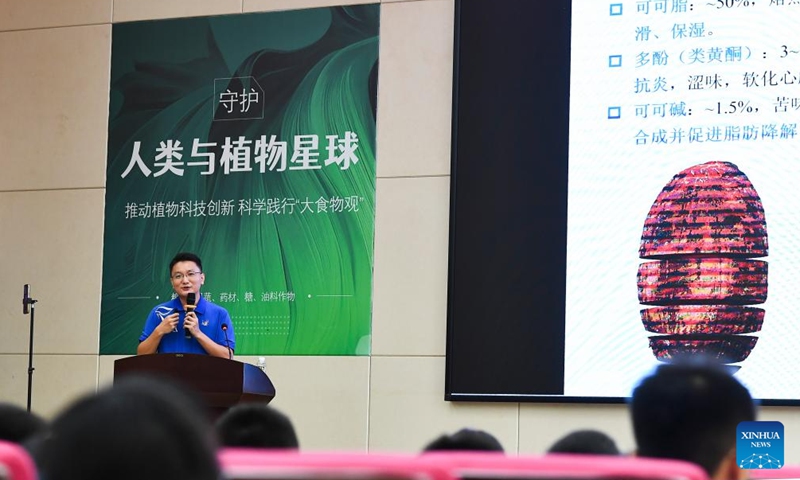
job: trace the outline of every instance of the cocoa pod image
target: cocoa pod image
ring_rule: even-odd
[[[724,364],[740,363],[749,356],[758,341],[757,337],[745,334],[761,331],[765,315],[764,309],[752,306],[762,304],[767,300],[768,262],[759,258],[768,256],[768,241],[766,221],[761,199],[747,176],[732,163],[715,161],[689,167],[676,175],[661,191],[650,209],[644,224],[639,253],[644,262],[638,267],[637,282],[639,303],[649,307],[639,311],[646,331],[657,334],[649,337],[650,347],[658,360],[667,361],[683,357],[697,355],[713,358]]]

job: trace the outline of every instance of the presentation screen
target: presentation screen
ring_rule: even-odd
[[[639,380],[664,361],[709,356],[723,364],[764,404],[795,404],[800,397],[800,384],[791,380],[798,361],[795,280],[800,277],[800,207],[797,121],[800,116],[800,41],[793,32],[800,23],[800,2],[789,0],[584,0],[541,2],[518,0],[456,1],[456,16],[446,397],[451,400],[620,402],[628,398]]]

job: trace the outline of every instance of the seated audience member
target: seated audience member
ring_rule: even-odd
[[[18,444],[23,444],[38,434],[43,433],[47,428],[47,423],[39,416],[26,410],[19,406],[8,403],[0,403],[0,440],[6,441]]]
[[[548,449],[548,453],[592,454],[613,455],[621,454],[614,440],[605,433],[595,430],[579,430],[570,433],[564,436],[557,441]]]
[[[213,433],[202,409],[195,398],[172,384],[154,379],[129,377],[115,383],[113,387],[82,398],[53,420],[49,434],[39,446],[36,458],[43,480],[218,480],[220,475],[216,460]]]
[[[638,456],[684,460],[695,463],[704,468],[712,480],[746,478],[746,470],[738,469],[735,450],[737,425],[743,421],[753,421],[755,417],[754,403],[747,389],[722,367],[711,363],[681,362],[659,366],[654,374],[644,379],[633,391],[630,408]]]
[[[423,452],[444,451],[477,451],[504,452],[502,445],[494,436],[484,431],[480,430],[464,428],[450,435],[445,434],[437,438],[424,447]]]
[[[292,422],[287,416],[270,406],[261,404],[242,404],[233,407],[220,417],[216,424],[217,435],[221,445],[227,447],[246,447],[276,449],[299,449],[299,443]]]

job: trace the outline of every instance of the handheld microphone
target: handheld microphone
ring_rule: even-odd
[[[193,291],[187,294],[187,299],[186,310],[187,316],[191,312],[195,310],[196,306],[196,295]],[[185,333],[185,339],[192,339],[192,334],[188,328],[184,327]],[[185,319],[184,322],[185,324]]]
[[[223,331],[225,336],[226,346],[228,350],[229,355],[229,359],[232,359],[232,352],[230,348],[230,344],[229,339],[227,334],[228,326],[226,323],[222,323],[221,328]]]

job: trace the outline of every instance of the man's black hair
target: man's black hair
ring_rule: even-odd
[[[743,421],[753,421],[755,417],[755,407],[748,390],[721,366],[708,362],[662,364],[654,374],[644,379],[634,390],[631,401],[632,422],[639,456],[685,460],[699,465],[712,477],[725,457],[735,447],[737,425]]]
[[[195,263],[202,273],[203,268],[202,266],[202,262],[199,256],[193,253],[189,252],[180,252],[174,256],[169,265],[169,272],[171,276],[174,265],[180,262],[186,261],[190,261]]]
[[[49,433],[37,447],[36,460],[42,477],[51,480],[143,480],[218,480],[220,476],[215,454],[216,448],[205,411],[197,397],[170,382],[162,380],[129,376],[115,382],[114,386],[81,398],[54,420]]]
[[[614,440],[609,436],[601,431],[593,430],[579,430],[570,433],[559,439],[548,449],[548,453],[602,454],[609,455],[619,455],[620,452]]]
[[[504,452],[502,445],[495,437],[487,432],[480,430],[464,428],[451,435],[444,434],[434,440],[424,447],[423,452],[444,451],[485,451]]]
[[[261,404],[248,404],[244,403],[233,407],[220,417],[215,426],[220,444],[226,447],[244,447],[278,449],[299,449],[299,443],[292,422],[287,416],[270,406]]]
[[[8,403],[0,403],[0,440],[6,441],[18,444],[22,444],[37,434],[44,432],[47,428],[47,422],[37,415],[19,406]]]

